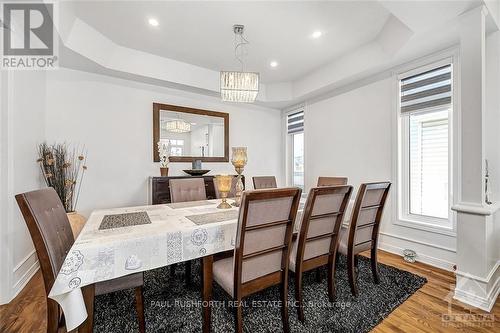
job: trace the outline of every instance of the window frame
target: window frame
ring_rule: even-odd
[[[459,150],[458,143],[459,109],[460,105],[458,97],[460,92],[459,79],[458,50],[452,50],[440,55],[428,57],[427,59],[406,66],[394,73],[395,99],[395,121],[396,125],[395,142],[395,153],[397,157],[395,163],[395,177],[397,185],[393,195],[396,200],[394,205],[395,217],[393,224],[456,237],[456,213],[450,209],[458,199],[452,194],[457,193],[459,168],[457,162]],[[409,157],[410,150],[409,145],[409,130],[410,114],[402,115],[400,111],[401,106],[400,89],[400,81],[404,78],[446,65],[451,63],[452,69],[452,98],[451,107],[448,114],[448,215],[446,219],[410,213],[410,180]],[[438,106],[419,111],[419,113],[433,112],[443,110],[443,106]]]

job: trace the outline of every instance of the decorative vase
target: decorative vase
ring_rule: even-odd
[[[236,207],[239,207],[241,203],[241,199],[244,187],[242,180],[242,172],[244,171],[244,167],[247,163],[248,158],[247,153],[247,147],[232,147],[232,151],[233,155],[231,161],[238,175],[237,178],[235,198],[235,202],[232,205]]]
[[[74,238],[75,239],[76,239],[83,228],[86,222],[86,218],[76,212],[68,212],[67,214]]]
[[[233,207],[228,203],[227,202],[227,198],[229,191],[230,193],[232,182],[232,178],[234,177],[227,175],[216,175],[215,178],[215,183],[217,187],[220,194],[222,200],[221,202],[217,207],[217,208],[222,209],[229,209]]]
[[[167,167],[160,167],[160,172],[162,177],[164,177],[168,176],[168,172],[169,168]]]

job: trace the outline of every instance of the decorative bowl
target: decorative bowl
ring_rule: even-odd
[[[194,169],[190,169],[188,170],[182,170],[186,173],[192,176],[198,176],[203,175],[209,172],[211,170]]]

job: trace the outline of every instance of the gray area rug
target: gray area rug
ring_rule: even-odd
[[[295,308],[289,307],[290,321],[291,332],[368,332],[385,318],[397,307],[426,283],[426,278],[379,263],[381,283],[377,285],[373,282],[369,260],[361,257],[359,261],[359,298],[351,296],[347,275],[345,257],[340,257],[336,274],[337,299],[333,304],[328,301],[326,270],[322,271],[322,282],[316,283],[314,271],[305,273],[304,280],[305,323],[298,321]],[[178,265],[176,276],[171,279],[168,267],[146,272],[144,292],[145,296],[146,332],[201,332],[202,324],[200,272],[200,261],[193,261],[193,283],[191,287],[185,287],[183,276],[184,265]],[[138,332],[133,291],[121,291],[112,294],[97,296],[95,304],[95,321],[94,332]],[[274,303],[280,300],[278,287],[273,287],[246,298],[243,313],[244,332],[282,332],[280,308]],[[234,332],[233,315],[229,296],[214,282],[214,299],[216,303],[212,311],[212,332]],[[294,303],[294,293],[293,273],[290,273],[289,292],[289,302]]]

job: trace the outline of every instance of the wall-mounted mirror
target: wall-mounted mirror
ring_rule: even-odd
[[[157,149],[157,141],[167,141],[170,143],[170,162],[190,162],[194,159],[200,159],[204,162],[229,162],[229,115],[225,113],[177,106],[155,103],[153,105],[153,154],[155,162],[159,162],[159,155]]]

